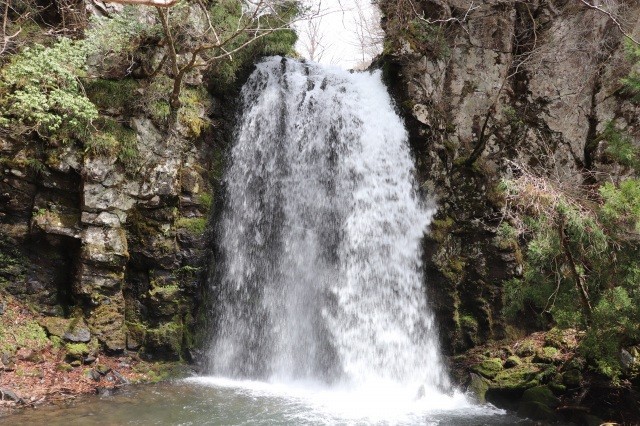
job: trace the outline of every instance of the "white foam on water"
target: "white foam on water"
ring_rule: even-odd
[[[439,420],[432,420],[443,414],[471,417],[482,415],[501,415],[505,412],[490,405],[473,405],[464,394],[457,392],[447,395],[435,390],[426,390],[421,396],[416,389],[411,389],[397,383],[387,381],[373,382],[365,386],[328,386],[312,382],[272,383],[248,380],[237,380],[221,377],[192,377],[184,380],[189,383],[220,388],[226,388],[253,398],[278,399],[282,407],[287,407],[288,416],[292,421],[296,419],[302,422],[329,424],[336,423],[359,424],[438,424]]]

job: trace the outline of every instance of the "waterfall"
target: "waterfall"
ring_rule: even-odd
[[[213,284],[216,297],[216,332],[209,352],[210,370],[214,375],[281,382],[302,381],[364,385],[379,380],[430,390],[449,386],[440,357],[433,317],[427,304],[421,269],[421,238],[433,214],[417,196],[412,158],[402,120],[397,115],[379,73],[353,73],[275,57],[258,64],[242,91],[242,113],[225,178],[226,202],[219,226],[220,262],[218,275]]]

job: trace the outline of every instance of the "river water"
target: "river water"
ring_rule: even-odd
[[[433,425],[469,426],[492,425],[534,425],[530,421],[521,419],[490,406],[469,405],[458,396],[449,401],[432,400],[408,404],[403,401],[397,404],[392,400],[377,400],[374,389],[369,393],[354,394],[348,390],[328,389],[307,384],[293,385],[271,384],[248,381],[236,381],[220,378],[196,378],[152,385],[129,386],[110,396],[87,396],[65,407],[42,407],[0,418],[0,424],[17,425],[73,426],[78,425],[283,425]]]

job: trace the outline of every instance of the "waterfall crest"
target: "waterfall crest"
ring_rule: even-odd
[[[417,197],[413,165],[402,120],[397,115],[378,73],[351,73],[275,57],[258,64],[242,91],[242,114],[225,179],[226,203],[220,224],[221,271],[214,284],[217,297],[216,334],[209,352],[210,370],[215,375],[276,381],[309,381],[362,384],[377,380],[442,389],[449,385],[439,354],[436,332],[422,284],[420,242],[432,214]]]

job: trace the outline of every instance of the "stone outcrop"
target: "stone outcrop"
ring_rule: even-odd
[[[99,343],[104,350],[118,354],[126,349],[141,349],[149,355],[175,359],[184,356],[193,344],[194,315],[199,302],[207,273],[209,252],[205,242],[205,233],[214,191],[214,178],[219,178],[220,168],[216,162],[223,153],[224,126],[215,130],[219,135],[206,131],[197,139],[183,129],[171,134],[147,117],[141,115],[132,117],[116,117],[128,131],[135,133],[137,156],[136,169],[126,168],[115,155],[98,155],[86,152],[77,145],[51,147],[37,141],[0,140],[0,286],[23,299],[30,300],[35,308],[50,318],[44,326],[48,333],[70,341]],[[67,323],[75,318],[86,326],[67,329]],[[218,110],[216,120],[224,121]]]
[[[459,353],[471,347],[507,335],[503,313],[503,283],[522,272],[517,244],[497,232],[502,219],[501,209],[504,202],[498,185],[518,167],[525,167],[569,183],[586,183],[603,177],[605,172],[619,172],[603,155],[607,142],[602,136],[609,122],[633,136],[640,135],[638,108],[622,90],[620,79],[632,70],[619,29],[609,16],[574,0],[525,1],[416,0],[412,2],[381,1],[388,39],[383,57],[378,61],[406,119],[423,190],[437,201],[438,211],[425,244],[424,262],[431,299],[441,326],[443,346],[450,353]],[[631,34],[640,34],[640,4],[621,0],[611,3]],[[531,315],[520,320],[517,326],[532,332]]]

